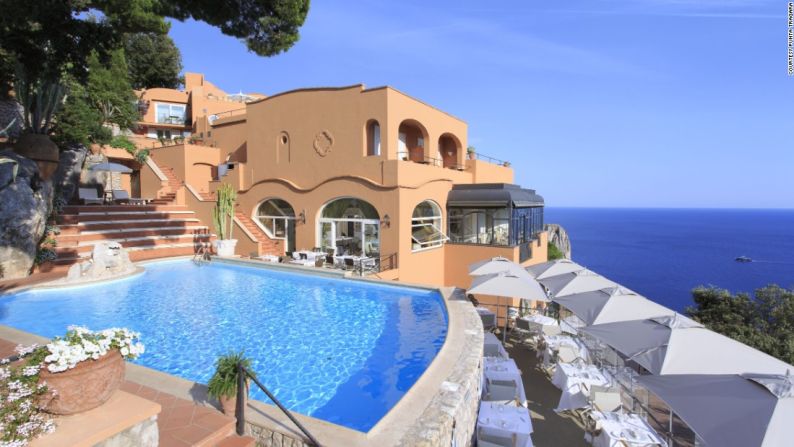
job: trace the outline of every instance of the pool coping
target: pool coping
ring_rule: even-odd
[[[478,315],[474,320],[470,314],[477,314],[469,302],[451,287],[436,287],[410,284],[396,281],[354,276],[333,271],[323,272],[319,269],[299,266],[285,266],[253,260],[217,257],[213,260],[227,264],[311,274],[371,283],[436,291],[441,295],[447,314],[447,333],[443,344],[434,358],[422,374],[411,387],[367,433],[294,412],[295,417],[324,445],[342,445],[354,447],[399,445],[404,438],[416,435],[416,431],[423,429],[421,419],[433,404],[439,404],[436,399],[449,384],[448,379],[455,375],[456,366],[466,357],[478,357],[467,352],[478,345],[481,350],[483,334],[482,327],[470,327],[472,321],[480,322]],[[206,385],[175,376],[144,366],[127,363],[126,379],[193,402],[199,405],[219,408],[218,404],[208,397]],[[247,431],[265,430],[278,433],[284,437],[300,440],[304,439],[303,435],[276,406],[259,401],[250,399],[246,413]],[[26,344],[47,342],[45,338],[0,324],[0,337],[17,343]],[[175,257],[136,263],[137,265],[190,258],[186,257]]]

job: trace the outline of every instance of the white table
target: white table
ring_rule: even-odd
[[[322,253],[305,250],[300,250],[302,251],[297,251],[293,253],[293,258],[297,260],[300,260],[300,255],[302,254],[306,255],[308,261],[315,261],[315,259],[319,256],[321,257],[325,255]]]
[[[259,257],[259,259],[268,262],[279,262],[279,257],[275,255],[266,254]]]
[[[574,349],[582,359],[588,359],[588,352],[584,344],[569,335],[553,335],[549,336],[543,336],[543,339],[546,344],[546,348],[542,352],[538,352],[538,357],[542,356],[544,366],[550,366],[553,355],[553,351],[557,351],[562,346],[568,346]]]
[[[601,371],[594,365],[588,365],[580,366],[573,364],[558,363],[557,367],[552,378],[552,384],[563,390],[556,411],[561,411],[588,407],[589,389],[592,386],[607,386],[611,384],[611,378],[605,373]]]
[[[484,357],[493,357],[508,358],[509,356],[501,342],[493,333],[487,332],[484,335],[484,349],[483,353]]]
[[[533,430],[530,414],[528,409],[520,407],[508,406],[490,402],[481,402],[477,421],[478,433],[481,431],[486,434],[500,437],[511,438],[515,432],[518,446],[532,447],[531,434]]]
[[[591,417],[597,422],[601,429],[600,433],[592,439],[592,445],[596,447],[623,447],[626,445],[633,447],[660,446],[667,447],[666,441],[660,436],[649,426],[647,422],[635,414],[615,413],[606,413],[594,412]]]
[[[546,316],[538,314],[535,314],[522,317],[521,318],[529,323],[533,323],[540,326],[557,325],[558,323],[556,319]]]
[[[487,380],[512,381],[516,383],[518,392],[519,402],[522,406],[526,404],[526,396],[523,384],[521,373],[513,359],[508,358],[490,357],[483,358],[483,375],[482,392],[484,398],[487,392]]]

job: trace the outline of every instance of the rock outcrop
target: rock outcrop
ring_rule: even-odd
[[[76,191],[80,180],[82,168],[85,161],[88,150],[83,144],[72,144],[61,147],[61,149],[58,167],[53,176],[53,185],[57,194],[66,204],[75,197]]]
[[[119,243],[112,242],[94,244],[91,260],[72,265],[69,270],[66,279],[62,282],[69,283],[74,283],[85,282],[103,279],[109,279],[118,276],[129,274],[135,271],[135,266],[130,260],[128,254]]]
[[[565,229],[558,224],[547,224],[543,227],[548,236],[548,241],[559,249],[564,255],[565,259],[571,259],[571,242]]]
[[[18,102],[14,100],[5,100],[0,102],[0,131],[7,129],[5,134],[12,140],[14,140],[22,133],[23,117],[24,110],[22,105]]]
[[[53,191],[52,183],[41,179],[37,164],[33,161],[17,154],[9,149],[0,151],[0,160],[13,160],[13,161],[0,163],[0,278],[5,279],[25,277],[31,270],[37,251],[38,243],[44,234],[46,223],[51,211]]]

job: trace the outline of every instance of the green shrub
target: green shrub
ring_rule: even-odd
[[[242,352],[233,352],[219,357],[216,363],[216,370],[208,384],[208,392],[209,396],[218,399],[221,397],[231,397],[235,396],[237,391],[238,371],[237,367],[240,362],[252,376],[256,376],[251,367],[251,360],[245,357],[244,353]]]
[[[564,253],[557,248],[557,246],[550,242],[547,244],[548,250],[548,254],[547,256],[549,261],[560,259],[561,259],[565,258]]]
[[[127,138],[128,137],[121,135],[113,137],[109,143],[111,147],[123,149],[132,155],[135,155],[137,149],[134,143]]]

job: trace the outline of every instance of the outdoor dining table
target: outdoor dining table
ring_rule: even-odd
[[[562,363],[558,363],[552,378],[552,384],[561,389],[562,393],[557,407],[555,411],[562,411],[588,407],[589,390],[591,386],[607,386],[611,384],[611,379],[608,374],[601,371],[594,365],[581,365]]]
[[[542,337],[546,345],[545,349],[541,352],[537,352],[538,356],[542,358],[544,366],[551,366],[551,362],[554,357],[554,352],[559,350],[560,347],[564,345],[573,348],[582,359],[588,359],[588,352],[586,346],[580,341],[569,335],[562,334],[560,335],[547,335]]]
[[[530,414],[528,409],[521,407],[517,407],[490,402],[481,402],[477,422],[478,429],[485,434],[505,438],[511,438],[515,433],[517,446],[530,447],[532,446],[531,434],[533,430]]]
[[[484,357],[495,357],[508,358],[509,356],[500,340],[493,333],[487,332],[484,335],[484,349],[483,353]]]
[[[615,412],[607,413],[595,412],[590,415],[596,423],[600,426],[600,431],[592,438],[592,445],[596,447],[623,447],[627,445],[634,447],[661,446],[666,447],[667,443],[647,422],[635,414],[631,414]]]
[[[305,254],[307,258],[307,260],[312,261],[313,261],[319,256],[325,256],[324,253],[317,252],[306,250],[302,250],[300,251],[296,251],[294,252],[294,256],[298,256],[300,258],[300,254]]]
[[[519,399],[519,404],[526,405],[526,396],[520,369],[517,366],[514,360],[509,358],[489,357],[483,358],[483,370],[482,391],[484,397],[487,391],[486,386],[487,380],[511,381],[516,382]]]

